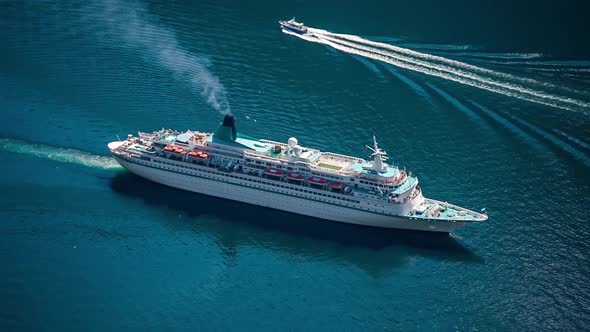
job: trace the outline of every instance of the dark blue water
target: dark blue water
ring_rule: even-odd
[[[584,330],[590,326],[589,198],[590,188],[590,59],[584,3],[470,1],[393,3],[376,0],[353,4],[337,1],[309,2],[157,1],[9,1],[0,3],[0,110],[0,266],[0,331],[110,330],[556,330]],[[417,173],[427,196],[490,212],[489,222],[465,227],[449,237],[338,224],[175,190],[148,182],[117,168],[107,154],[106,143],[130,132],[163,128],[213,130],[226,110],[238,116],[238,130],[253,136],[283,141],[295,135],[302,144],[345,154],[365,156],[364,146],[375,133],[393,161]],[[419,67],[410,69],[280,33],[276,20],[296,16],[313,27],[421,52],[406,59]]]

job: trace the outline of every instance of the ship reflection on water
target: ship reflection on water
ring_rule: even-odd
[[[221,251],[227,260],[238,254],[241,246],[255,246],[269,250],[287,253],[292,257],[304,260],[309,259],[320,261],[329,260],[333,263],[352,264],[370,274],[376,276],[388,270],[402,268],[412,263],[419,258],[475,264],[483,263],[482,259],[454,238],[446,234],[429,233],[367,227],[335,222],[331,222],[252,205],[184,191],[154,183],[125,171],[121,171],[112,178],[110,184],[113,191],[127,197],[140,199],[150,208],[169,210],[187,217],[182,219],[174,218],[165,221],[167,226],[186,230],[191,229],[199,233],[206,233],[214,238]]]

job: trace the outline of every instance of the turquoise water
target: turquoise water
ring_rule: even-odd
[[[0,4],[0,92],[0,221],[0,299],[0,331],[110,330],[550,330],[586,330],[590,324],[589,199],[590,187],[590,49],[586,41],[583,3],[522,2],[518,6],[509,1],[457,2],[443,5],[433,1],[406,3],[371,1],[353,4],[331,1],[315,3],[265,1],[253,5],[228,1],[92,1],[85,2],[11,1]],[[464,227],[450,237],[369,228],[333,223],[185,192],[150,183],[123,170],[109,159],[105,143],[128,133],[163,128],[213,130],[228,109],[237,117],[239,131],[251,136],[284,141],[294,135],[304,145],[365,158],[373,133],[394,162],[417,173],[426,195],[477,210],[486,207],[490,222]],[[354,37],[354,52],[341,44],[318,43],[283,34],[275,21],[295,15],[311,27]],[[403,48],[396,50],[367,42],[379,42]]]

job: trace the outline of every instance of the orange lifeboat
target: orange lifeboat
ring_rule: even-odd
[[[206,153],[202,153],[198,154],[199,159],[200,158],[207,159],[209,158],[209,155]]]
[[[167,146],[163,149],[166,151],[170,151],[168,152],[173,151],[173,147],[169,146]]]
[[[302,181],[304,178],[305,177],[301,174],[288,173],[287,176],[289,179],[294,180]]]
[[[313,176],[309,178],[309,184],[310,184],[317,187],[321,187],[326,184],[326,180],[321,178],[318,178],[314,176]]]
[[[322,178],[314,177],[310,177],[309,180],[310,183],[318,185],[324,185],[326,182],[326,180]]]
[[[343,184],[341,183],[335,182],[331,182],[330,184],[330,188],[334,189],[338,189],[339,190],[343,188]]]
[[[282,170],[271,168],[267,168],[265,171],[265,173],[269,175],[278,176],[282,175]]]
[[[198,153],[194,151],[191,151],[187,154],[192,157],[197,157],[199,153]]]

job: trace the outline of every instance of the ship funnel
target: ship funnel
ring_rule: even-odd
[[[235,116],[228,114],[224,117],[223,121],[217,129],[215,133],[215,137],[218,138],[230,141],[235,141],[237,138],[237,131],[235,121]]]

